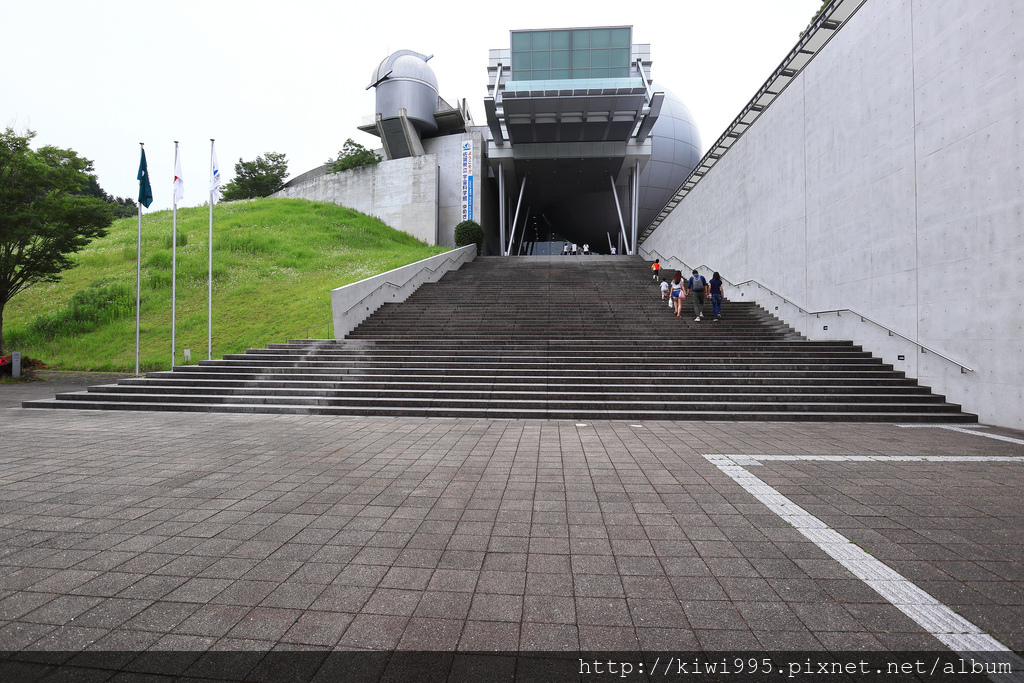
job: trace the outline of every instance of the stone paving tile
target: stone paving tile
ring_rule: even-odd
[[[937,641],[721,473],[702,453],[1024,456],[1023,446],[936,428],[902,429],[892,425],[529,422],[506,420],[413,420],[229,415],[115,414],[2,408],[0,465],[0,649],[142,651],[171,649],[265,651],[276,648],[507,650],[597,650],[890,649],[935,648]],[[1024,648],[1024,519],[1019,494],[1024,465],[986,462],[959,464],[869,462],[767,461],[750,468],[758,477],[1011,647]]]
[[[471,651],[500,652],[517,651],[520,647],[520,624],[513,622],[481,621],[466,619],[458,645],[459,650]]]

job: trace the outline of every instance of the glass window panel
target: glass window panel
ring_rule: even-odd
[[[611,30],[611,47],[622,48],[622,47],[629,48],[630,46],[630,28],[618,28]]]
[[[532,53],[528,52],[512,52],[512,66],[513,72],[528,71],[532,69]]]
[[[617,48],[610,51],[611,53],[611,58],[608,65],[619,67],[624,66],[628,67],[630,58],[630,50],[627,48]]]
[[[591,67],[606,67],[610,65],[610,51],[603,49],[593,49],[591,52]]]
[[[610,29],[595,29],[591,31],[591,47],[598,48],[603,48],[610,47]]]
[[[610,75],[610,69],[605,67],[601,67],[599,68],[595,67],[591,69],[591,78],[608,78]]]
[[[531,49],[531,36],[529,32],[512,32],[512,51],[522,51]]]
[[[552,68],[568,68],[570,65],[570,52],[567,50],[558,50],[551,52],[550,64]]]
[[[572,66],[574,69],[582,67],[590,67],[590,50],[581,50],[577,49],[572,51]]]
[[[551,75],[552,79],[570,79],[570,71],[567,67],[562,69],[551,69]]]
[[[629,67],[628,66],[624,67],[616,67],[609,69],[610,76],[616,78],[625,78],[629,77]]]
[[[572,73],[572,79],[585,79],[590,77],[590,71],[589,67],[585,68],[573,68]]]
[[[572,33],[572,47],[574,50],[582,48],[590,48],[590,30],[574,30]]]
[[[550,33],[547,31],[537,31],[532,33],[532,50],[550,50]]]
[[[541,52],[536,52],[532,53],[532,66],[534,70],[541,69],[548,69],[550,66],[550,52],[543,51]]]
[[[571,35],[569,31],[553,31],[551,34],[551,49],[570,49],[570,37]]]

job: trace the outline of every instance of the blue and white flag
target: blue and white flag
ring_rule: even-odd
[[[213,141],[211,141],[211,182],[210,187],[211,199],[211,203],[215,203],[221,199],[221,176]]]

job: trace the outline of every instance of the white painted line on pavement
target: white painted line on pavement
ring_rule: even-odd
[[[1012,443],[1020,445],[1024,445],[1024,440],[1005,436],[997,434],[977,432],[966,428],[949,426],[944,428],[949,430],[983,437]]]
[[[820,462],[1000,462],[1024,462],[1024,456],[924,456],[898,455],[894,456],[878,455],[766,455],[715,454],[703,456],[715,464],[726,461],[731,464],[750,465],[756,466],[765,461],[797,461]]]
[[[1024,458],[995,457],[921,456],[787,456],[706,454],[705,458],[743,487],[749,493],[905,614],[952,650],[966,656],[976,655],[980,652],[999,652],[1000,661],[1011,662],[1014,672],[1024,672],[1024,660],[969,621],[954,612],[929,594],[811,514],[750,472],[744,466],[766,460],[781,461],[790,460],[840,462],[879,461],[957,461],[1024,461]]]
[[[987,433],[976,431],[978,429],[986,429],[987,425],[972,425],[972,428],[967,428],[961,425],[951,424],[900,424],[895,426],[900,428],[911,429],[937,428],[1003,441],[1020,445],[1024,445],[1024,440],[997,434]]]

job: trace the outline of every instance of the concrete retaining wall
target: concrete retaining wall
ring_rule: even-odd
[[[288,186],[272,196],[279,197],[300,198],[337,204],[376,217],[394,229],[402,231],[431,245],[454,247],[454,228],[462,219],[462,148],[465,143],[473,149],[473,169],[475,188],[473,216],[480,223],[482,201],[483,137],[478,131],[460,135],[452,135],[423,141],[425,155],[383,162],[334,174],[325,174],[314,171],[301,175]]]
[[[272,196],[279,197],[300,198],[337,204],[376,217],[389,226],[407,233],[431,245],[437,244],[437,159],[433,154],[420,157],[407,158],[349,170],[340,173],[320,175],[285,188]]]
[[[756,285],[734,287],[726,295],[757,300],[812,339],[851,338],[989,423],[1024,429],[1024,170],[1024,130],[1019,123],[1024,91],[1024,14],[1005,0],[951,0],[939,4],[909,0],[869,0],[643,244],[641,253],[688,264],[706,264],[734,284],[753,279],[777,294]],[[853,310],[896,332],[896,336],[850,313],[822,313],[839,309]],[[918,343],[955,361],[919,349]]]

